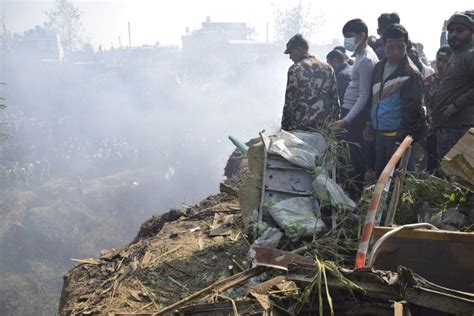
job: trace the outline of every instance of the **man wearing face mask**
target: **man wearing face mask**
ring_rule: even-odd
[[[347,22],[344,26],[342,30],[344,37],[344,45],[347,50],[353,52],[355,59],[351,75],[351,80],[345,92],[342,104],[341,115],[342,118],[331,125],[332,129],[342,129],[348,131],[341,135],[349,144],[351,166],[351,170],[348,176],[352,180],[352,184],[349,190],[350,197],[357,201],[361,194],[366,166],[362,144],[363,139],[362,135],[366,121],[366,117],[363,110],[369,98],[371,77],[372,71],[375,65],[378,61],[376,54],[368,44],[368,29],[366,24],[360,19],[354,19]]]
[[[437,138],[438,160],[440,161],[444,156],[470,128],[474,126],[474,54],[473,43],[474,21],[470,15],[462,13],[458,13],[451,16],[447,23],[448,39],[448,43],[453,51],[452,55],[447,63],[444,75],[434,99],[432,118],[432,124],[437,130]]]
[[[417,142],[425,131],[424,118],[424,112],[422,108],[423,87],[420,73],[417,68],[407,55],[407,47],[409,42],[408,33],[404,27],[398,24],[394,24],[389,27],[382,36],[385,50],[385,58],[375,66],[372,75],[371,104],[371,122],[372,128],[368,127],[364,133],[366,139],[373,139],[372,132],[375,128],[375,171],[378,178],[398,145],[407,135],[411,135]]]
[[[308,51],[309,47],[308,43],[301,34],[297,34],[288,41],[284,54],[289,54],[289,58],[295,63],[288,69],[288,76],[282,120],[281,124],[281,128],[288,131],[292,130],[313,131],[323,126],[325,122],[329,122],[333,121],[337,118],[339,111],[339,101],[334,70],[326,63],[319,60],[313,56],[309,55]]]

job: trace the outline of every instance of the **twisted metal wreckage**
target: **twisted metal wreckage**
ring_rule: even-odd
[[[245,153],[249,174],[237,188],[221,183],[221,191],[239,197],[242,231],[255,238],[249,252],[253,264],[242,263],[233,257],[233,265],[242,271],[213,283],[162,308],[152,301],[155,308],[149,315],[184,315],[307,315],[311,314],[364,315],[472,315],[474,308],[473,278],[474,246],[474,233],[441,230],[428,223],[416,223],[400,226],[393,225],[398,202],[403,186],[412,139],[407,137],[392,157],[375,185],[361,233],[357,251],[346,255],[345,262],[355,259],[355,270],[343,268],[333,262],[324,260],[321,255],[321,240],[338,230],[347,222],[360,223],[360,215],[355,212],[357,205],[346,196],[335,180],[335,159],[328,156],[331,145],[323,135],[315,133],[290,133],[282,131],[277,135],[269,136],[260,132],[260,141],[249,147],[232,138],[234,143]],[[459,181],[467,185],[473,178],[469,176],[473,169],[474,130],[471,130],[448,154],[443,164],[451,168]],[[210,236],[225,236],[231,233],[235,213],[223,216],[215,214]],[[291,249],[295,245],[302,246],[287,252],[281,249]],[[328,247],[338,247],[338,239]],[[348,237],[338,233],[336,238]],[[391,200],[386,202],[390,192]],[[175,284],[184,285],[175,280]]]

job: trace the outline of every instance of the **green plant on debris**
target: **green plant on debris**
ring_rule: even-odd
[[[358,245],[361,228],[361,223],[358,217],[354,215],[356,211],[348,212],[339,209],[336,211],[337,225],[323,235],[315,237],[312,243],[314,247],[313,247],[312,251],[317,258],[332,261],[339,266],[344,267],[352,267],[357,249]]]
[[[336,264],[330,261],[321,261],[316,258],[315,262],[316,274],[310,283],[303,291],[298,300],[298,303],[296,307],[296,313],[300,312],[303,306],[307,305],[310,309],[314,306],[316,295],[317,293],[319,315],[321,316],[325,315],[324,310],[323,285],[324,284],[325,299],[329,309],[330,315],[334,316],[334,308],[328,284],[328,275],[331,275],[339,283],[351,292],[354,290],[362,291],[363,293],[364,290],[342,275]]]
[[[349,142],[342,140],[337,136],[339,135],[326,125],[316,131],[325,138],[326,142],[326,146],[320,155],[316,159],[316,166],[320,166],[325,168],[326,170],[330,171],[336,168],[343,168],[347,166],[349,154]],[[319,171],[315,169],[316,173]]]
[[[303,236],[306,230],[303,226],[293,221],[289,221],[287,224],[282,227],[284,230],[286,236],[291,239],[292,238],[297,238]]]
[[[404,190],[401,197],[399,206],[395,218],[395,222],[400,225],[404,224],[417,222],[417,211],[427,207],[443,212],[450,207],[459,207],[468,202],[468,190],[446,180],[435,177],[431,175],[422,174],[408,174],[405,181]]]

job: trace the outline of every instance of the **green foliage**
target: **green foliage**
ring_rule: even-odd
[[[303,236],[306,230],[305,231],[305,227],[299,224],[292,221],[290,221],[285,225],[283,227],[284,231],[286,236],[290,238],[295,238]]]
[[[311,282],[304,290],[301,295],[297,306],[296,307],[296,312],[300,311],[304,305],[308,305],[311,309],[314,303],[315,293],[318,297],[318,310],[320,316],[324,316],[324,303],[322,285],[324,282],[325,299],[329,309],[330,315],[334,316],[334,308],[328,284],[328,276],[329,274],[350,291],[355,290],[362,291],[364,290],[342,275],[337,265],[330,261],[321,261],[316,258],[315,262],[316,274]]]
[[[328,171],[330,171],[334,168],[346,168],[349,160],[349,142],[341,139],[335,131],[330,128],[328,124],[327,124],[320,129],[316,130],[320,134],[325,138],[326,142],[326,146],[325,148],[319,157],[317,157],[316,166],[321,166]],[[315,170],[315,174],[319,174],[320,170]]]
[[[341,267],[346,267],[351,268],[354,262],[359,240],[361,225],[360,221],[355,219],[352,212],[346,212],[341,210],[337,210],[337,225],[328,232],[314,240],[312,244],[314,245],[312,252],[318,258],[331,261]]]
[[[459,206],[466,203],[466,191],[453,183],[447,181],[427,174],[419,173],[421,174],[407,174],[405,181],[403,192],[401,196],[397,212],[395,216],[395,222],[400,225],[417,222],[417,211],[422,209],[424,205],[442,211],[446,210],[448,207]]]
[[[52,272],[51,267],[47,267],[47,263],[35,262],[32,268],[38,268],[38,270],[31,270],[24,274],[20,274],[8,273],[0,275],[0,315],[54,315],[57,313],[58,299],[57,291],[58,284],[57,271]],[[60,271],[61,274],[66,271]]]
[[[136,225],[131,224],[138,214],[127,211],[134,206],[133,197],[138,193],[125,190],[132,179],[137,181],[138,175],[134,172],[125,175],[121,174],[97,179],[87,183],[88,190],[81,196],[72,188],[75,183],[63,178],[53,179],[31,191],[12,188],[0,191],[0,315],[56,315],[62,283],[62,277],[71,265],[70,258],[84,258],[96,256],[99,249],[116,247],[127,243],[129,239],[135,232]],[[240,240],[243,235],[231,237]]]

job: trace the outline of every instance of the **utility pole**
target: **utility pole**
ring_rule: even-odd
[[[119,48],[121,48],[122,47],[121,42],[121,38],[119,35],[118,40],[119,44]]]
[[[129,46],[130,50],[132,46],[131,43],[131,33],[130,26],[130,22],[128,22],[128,28],[129,42]]]

